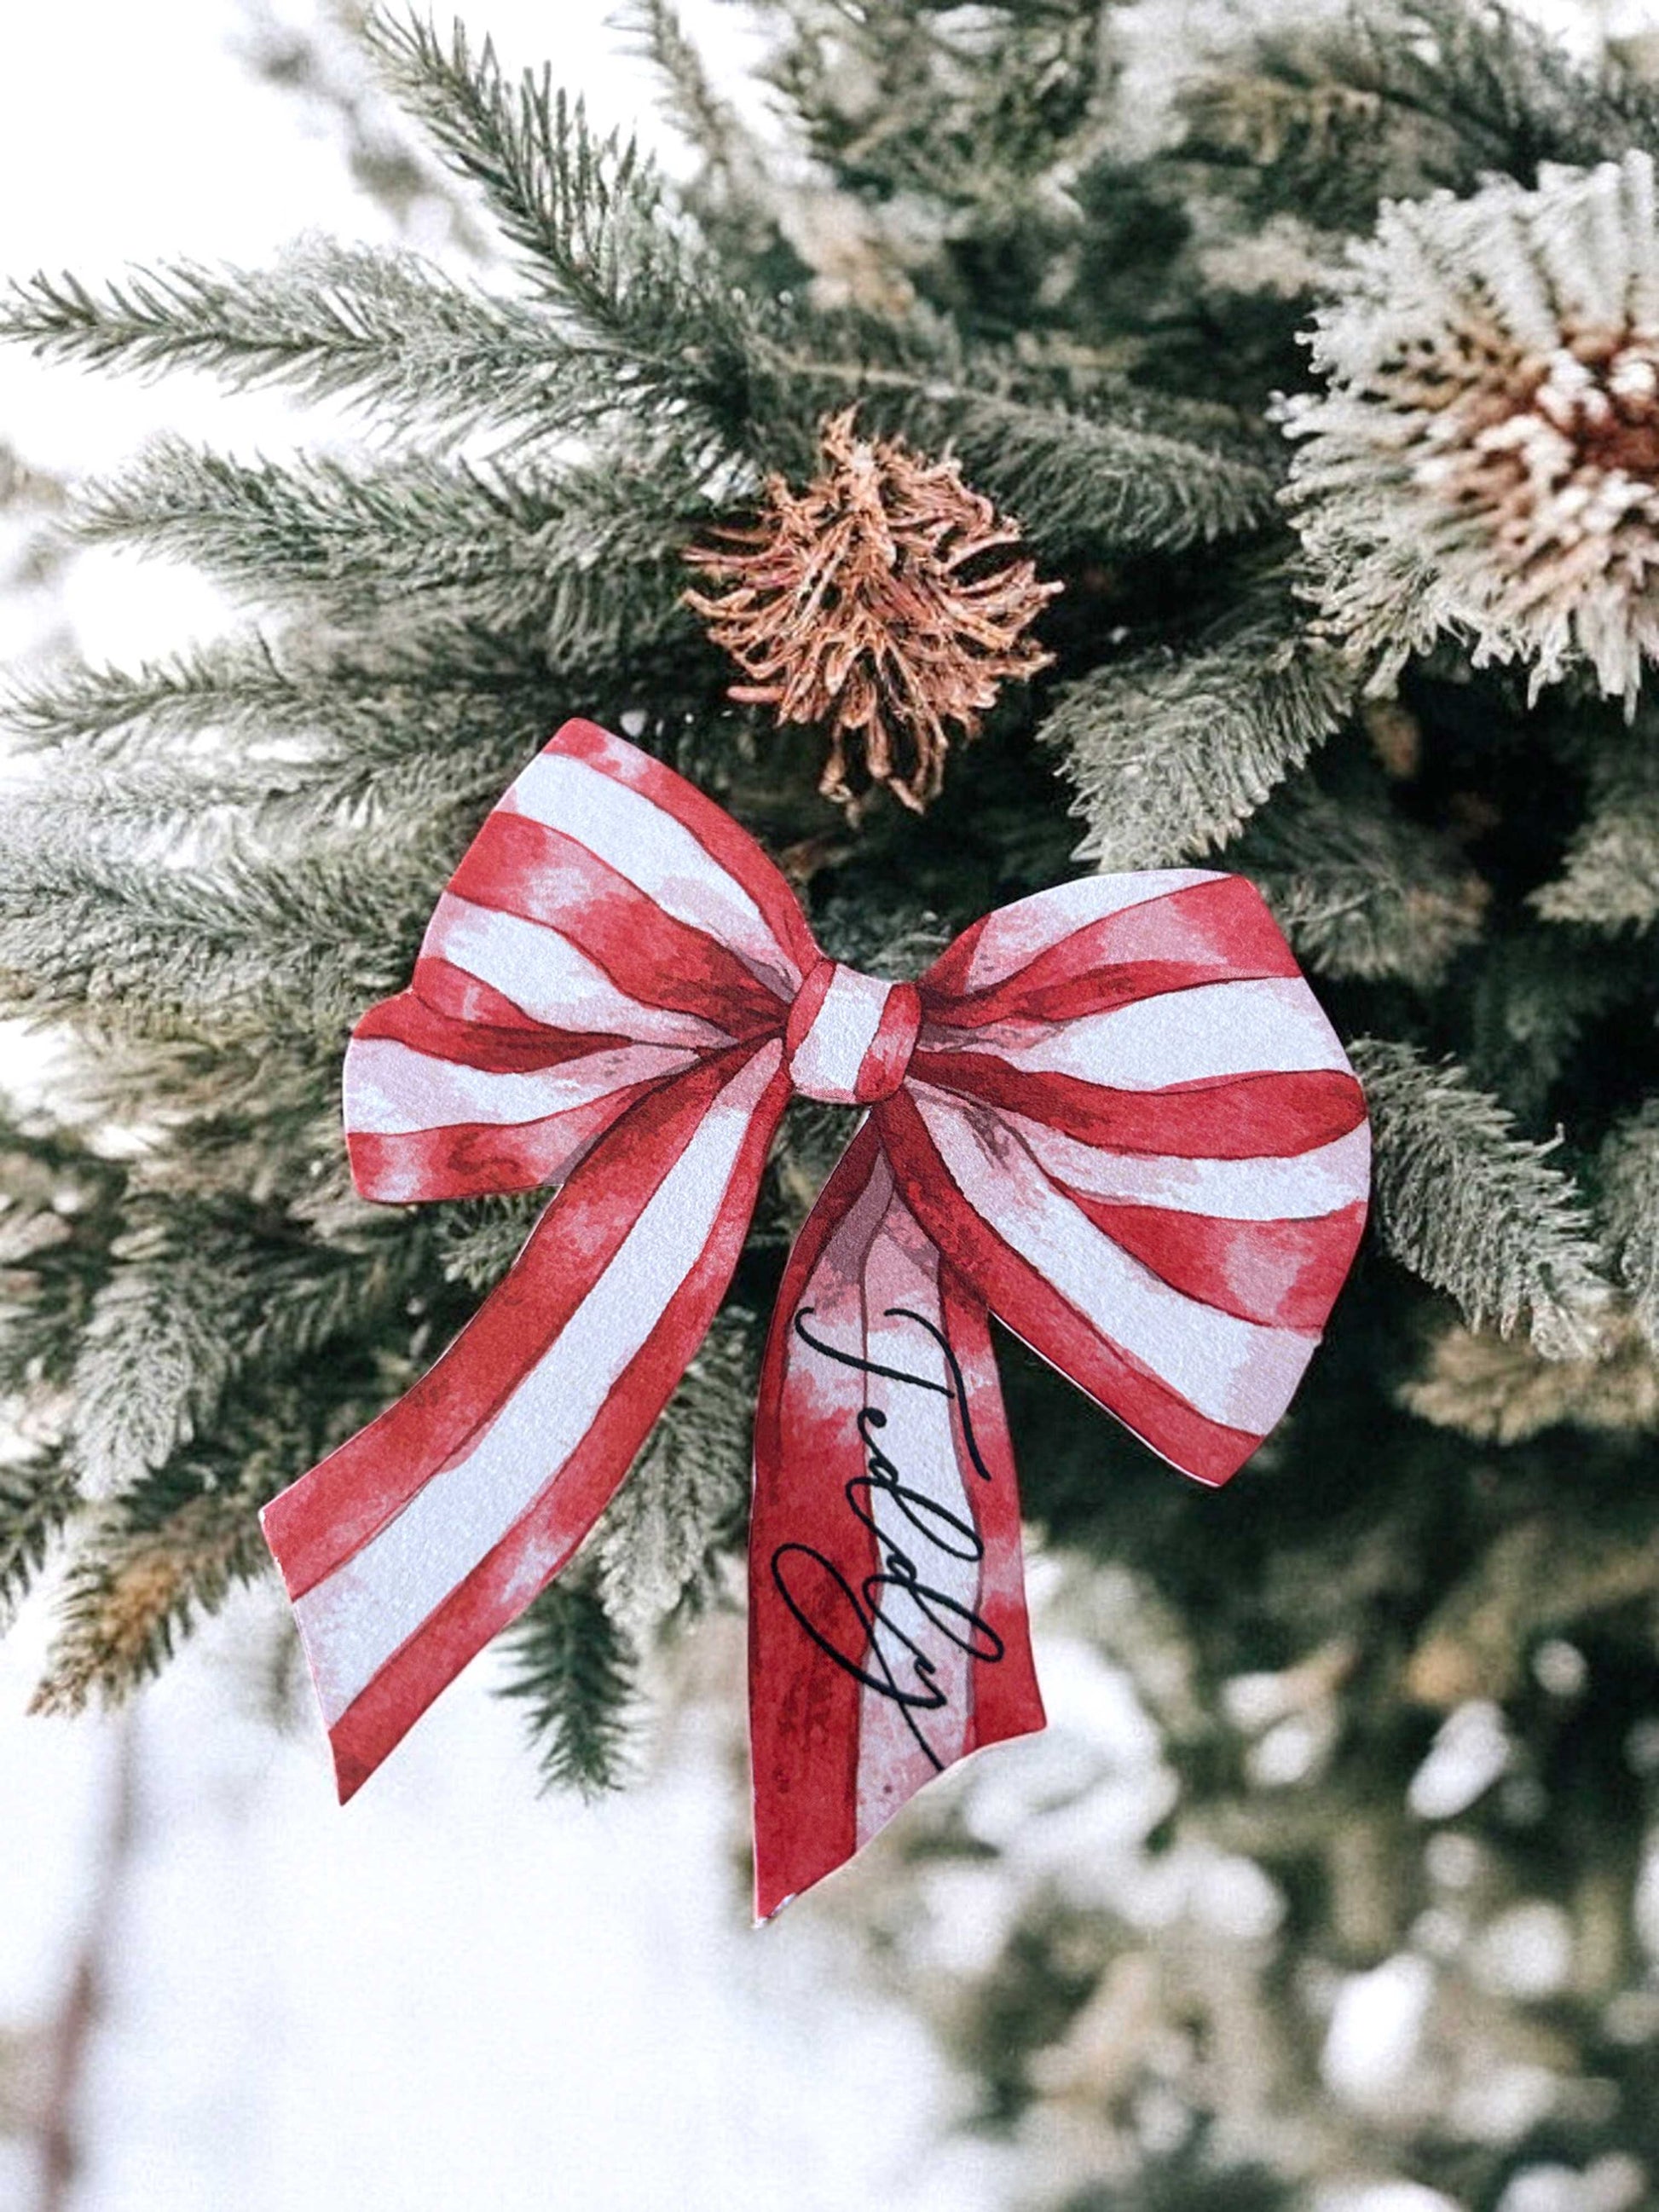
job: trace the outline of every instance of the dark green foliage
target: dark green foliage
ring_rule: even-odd
[[[44,1563],[50,1544],[72,1512],[79,1493],[74,1474],[59,1452],[51,1451],[0,1466],[0,1626],[8,1623],[12,1611]]]
[[[529,1732],[536,1747],[544,1785],[572,1788],[589,1796],[615,1787],[622,1776],[627,1735],[627,1710],[634,1682],[634,1656],[606,1608],[595,1573],[586,1563],[569,1571],[543,1591],[502,1638],[509,1670],[501,1693],[523,1700]]]

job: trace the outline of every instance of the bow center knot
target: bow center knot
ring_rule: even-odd
[[[868,1105],[892,1095],[902,1085],[921,1024],[921,1001],[915,984],[882,981],[825,958],[808,974],[792,1006],[785,1036],[790,1078],[797,1092],[824,1103]]]

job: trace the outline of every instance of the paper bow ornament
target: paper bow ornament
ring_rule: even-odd
[[[1341,1048],[1256,890],[1243,878],[1197,869],[1087,878],[1018,902],[969,927],[916,983],[876,981],[823,956],[783,877],[726,813],[664,766],[588,723],[567,723],[492,811],[439,902],[408,990],[369,1011],[346,1054],[343,1107],[353,1174],[365,1196],[390,1203],[558,1187],[513,1269],[435,1365],[405,1396],[264,1509],[330,1735],[342,1798],[349,1797],[454,1675],[571,1558],[629,1467],[710,1324],[739,1256],[773,1137],[792,1093],[870,1109],[801,1231],[784,1276],[760,1379],[750,1554],[750,1691],[758,1910],[763,1917],[851,1856],[921,1784],[970,1751],[1043,1725],[1025,1620],[1015,1472],[987,1322],[989,1311],[1174,1465],[1211,1485],[1227,1480],[1279,1419],[1309,1359],[1362,1232],[1370,1153],[1364,1101]]]

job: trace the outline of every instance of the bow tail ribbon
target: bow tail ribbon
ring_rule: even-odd
[[[750,1729],[754,1780],[757,1910],[763,1919],[852,1856],[927,1781],[972,1751],[1045,1724],[1029,1644],[1015,1470],[984,1305],[952,1268],[903,1199],[873,1119],[859,1133],[826,1184],[795,1245],[780,1291],[763,1364],[756,1428],[756,1479],[750,1550]]]
[[[963,933],[915,985],[883,983],[825,959],[783,877],[722,809],[637,749],[580,721],[562,728],[493,810],[438,902],[408,989],[368,1011],[347,1050],[344,1111],[353,1174],[364,1196],[393,1203],[553,1187],[555,1194],[514,1267],[437,1364],[404,1397],[268,1505],[262,1520],[292,1600],[347,1798],[453,1677],[569,1560],[623,1476],[711,1322],[737,1265],[777,1123],[793,1093],[870,1109],[787,1260],[761,1372],[750,1545],[750,1691],[758,1905],[763,1917],[852,1855],[927,1780],[976,1748],[1042,1726],[1025,1617],[1015,1472],[988,1332],[990,1311],[1177,1468],[1212,1484],[1234,1473],[1285,1409],[1346,1270],[1364,1223],[1369,1140],[1359,1086],[1260,896],[1243,879],[1194,869],[1080,880],[1006,907]]]
[[[342,1802],[349,1798],[454,1676],[567,1564],[614,1492],[708,1330],[742,1250],[773,1136],[790,1093],[777,1042],[698,1066],[641,1099],[579,1165],[542,1216],[511,1270],[432,1369],[402,1398],[265,1508],[264,1529],[284,1577],[331,1742]]]

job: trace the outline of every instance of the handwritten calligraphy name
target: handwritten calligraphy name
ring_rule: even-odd
[[[878,1439],[889,1417],[880,1407],[866,1404],[855,1417],[866,1469],[843,1486],[848,1509],[876,1539],[878,1567],[854,1584],[830,1557],[801,1542],[782,1544],[770,1562],[774,1583],[796,1621],[834,1663],[870,1692],[897,1705],[915,1741],[938,1771],[946,1765],[929,1744],[917,1717],[946,1708],[950,1694],[921,1638],[930,1631],[976,1661],[994,1664],[1004,1657],[1005,1642],[981,1614],[924,1578],[939,1570],[927,1558],[977,1564],[984,1558],[985,1542],[973,1522],[907,1481]],[[803,1306],[792,1318],[793,1331],[814,1352],[860,1372],[944,1397],[955,1405],[968,1460],[981,1480],[993,1480],[975,1439],[966,1389],[957,1358],[942,1331],[924,1316],[905,1308],[889,1308],[884,1317],[913,1322],[931,1338],[941,1352],[950,1380],[944,1382],[848,1352],[816,1335],[806,1327],[816,1309]],[[909,1534],[902,1543],[877,1519],[880,1500],[907,1524]]]

